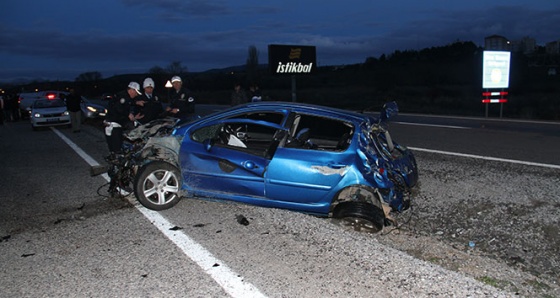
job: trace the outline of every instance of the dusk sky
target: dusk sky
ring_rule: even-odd
[[[154,66],[167,67],[172,61],[179,61],[192,72],[245,64],[249,46],[254,45],[259,50],[259,63],[268,63],[267,45],[272,44],[311,45],[316,46],[318,66],[363,63],[367,57],[376,57],[399,50],[413,50],[436,46],[442,46],[458,41],[471,41],[483,47],[484,37],[495,34],[514,40],[527,36],[535,38],[538,45],[560,39],[560,0],[475,0],[465,1],[443,0],[408,0],[379,1],[367,0],[345,1],[323,0],[241,0],[234,1],[218,0],[52,0],[48,1],[28,0],[3,0],[0,11],[0,81],[39,78],[53,80],[72,80],[83,72],[98,71],[105,77],[126,73],[144,73]]]

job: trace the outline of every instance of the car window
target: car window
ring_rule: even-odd
[[[36,108],[46,108],[61,107],[65,106],[65,102],[63,100],[59,99],[54,99],[56,100],[38,100],[34,102],[33,107]]]
[[[354,125],[350,122],[343,121],[339,119],[318,116],[306,114],[296,114],[290,116],[290,139],[286,146],[293,148],[322,150],[333,151],[343,151],[347,149],[349,145],[355,130]]]
[[[283,121],[285,115],[281,113],[277,112],[254,112],[252,113],[246,113],[229,117],[229,119],[244,119],[259,120],[263,121],[277,124],[281,125]]]
[[[222,124],[215,124],[217,125],[212,125],[203,127],[199,129],[198,129],[191,134],[191,138],[193,141],[201,143],[208,139],[215,140],[217,137],[221,127],[224,125]]]
[[[279,129],[258,123],[238,122],[232,122],[222,123],[203,127],[193,132],[191,136],[192,140],[201,143],[208,139],[212,140],[214,145],[242,151],[261,156],[269,156],[273,143],[274,137]]]

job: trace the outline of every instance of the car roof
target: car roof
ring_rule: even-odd
[[[354,121],[362,121],[366,118],[374,118],[371,116],[353,111],[318,105],[305,103],[291,102],[272,101],[270,102],[258,102],[242,104],[231,108],[218,114],[230,113],[233,114],[239,111],[249,111],[253,110],[256,112],[262,110],[284,110],[292,112],[311,113],[320,116],[332,116]]]

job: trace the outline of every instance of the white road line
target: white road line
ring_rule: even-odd
[[[214,257],[211,253],[180,230],[174,231],[170,230],[174,225],[159,213],[148,209],[136,202],[136,200],[129,198],[130,202],[155,226],[169,239],[178,247],[183,251],[185,255],[191,259],[216,281],[230,296],[243,298],[248,297],[267,297],[254,286],[247,282],[243,281],[244,278],[232,270],[222,261]],[[58,130],[55,128],[51,128],[54,132],[91,166],[100,165],[96,161]],[[109,182],[109,177],[103,173],[104,178]]]
[[[472,129],[468,127],[456,126],[443,125],[427,124],[413,123],[407,122],[391,122],[394,123],[405,125],[414,125],[419,126],[438,127],[445,128],[460,129]]]
[[[543,167],[555,169],[560,169],[560,165],[548,164],[539,163],[523,161],[507,159],[493,157],[476,155],[459,153],[451,152],[436,150],[420,148],[406,146],[412,150],[432,153],[448,155],[463,157],[473,158],[486,160],[504,162],[518,164],[533,166]]]

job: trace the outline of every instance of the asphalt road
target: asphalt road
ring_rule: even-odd
[[[331,297],[475,296],[504,297],[511,296],[468,277],[413,258],[406,254],[383,245],[367,235],[343,231],[328,220],[294,212],[201,200],[183,200],[175,208],[162,212],[150,212],[126,201],[104,197],[106,180],[103,176],[90,177],[89,172],[90,163],[101,162],[107,153],[105,139],[97,126],[85,126],[80,133],[73,134],[66,128],[33,132],[28,122],[19,122],[0,127],[0,261],[0,297],[227,297],[317,297]],[[418,150],[440,150],[444,154],[460,153],[554,166],[560,166],[556,149],[560,143],[560,124],[539,124],[501,121],[487,122],[480,119],[431,119],[401,115],[391,128],[395,140]],[[239,214],[248,219],[249,225],[238,224]]]
[[[466,154],[471,154],[495,158],[517,160],[521,161],[556,165],[560,166],[560,158],[558,158],[558,148],[560,148],[560,122],[546,122],[488,118],[448,117],[404,114],[398,116],[395,122],[390,124],[390,129],[395,139],[413,148],[438,150]]]

